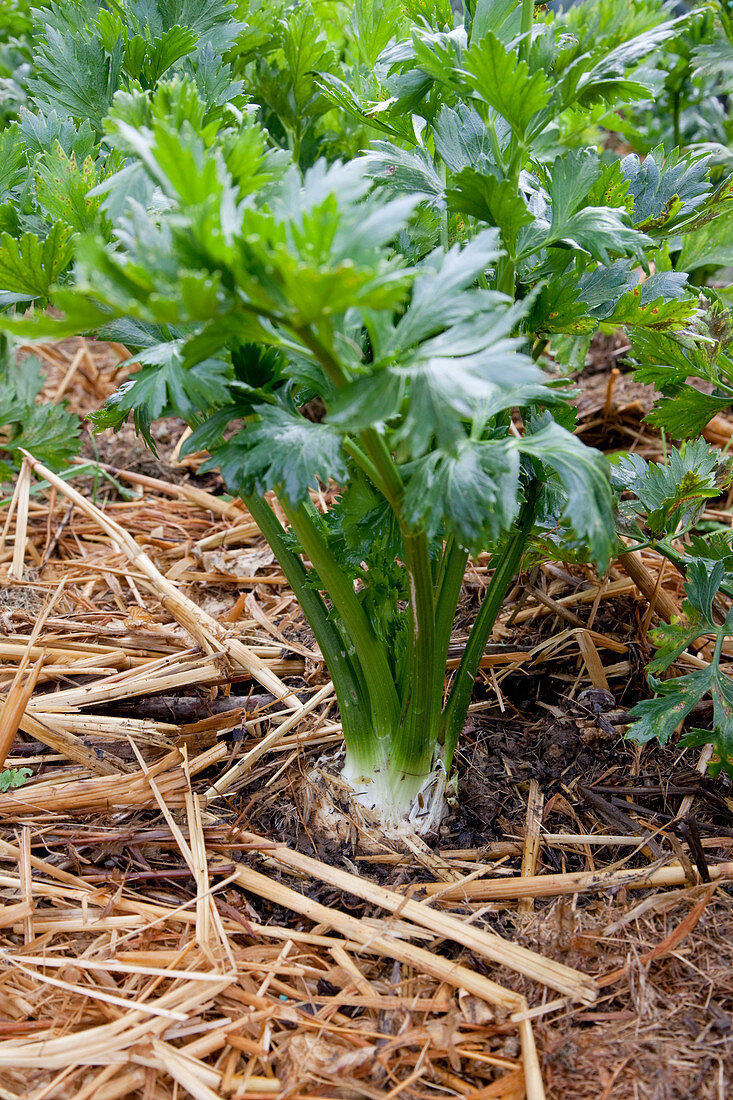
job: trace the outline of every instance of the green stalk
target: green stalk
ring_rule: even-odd
[[[435,681],[435,611],[432,574],[427,537],[422,533],[413,533],[404,537],[404,555],[409,584],[409,611],[411,618],[412,634],[406,684],[403,691],[403,714],[400,728],[393,737],[391,759],[394,770],[407,773],[422,781],[429,773],[432,767],[440,709],[442,681]]]
[[[457,672],[442,719],[441,736],[445,746],[445,770],[450,769],[457,742],[465,721],[481,659],[496,618],[513,579],[518,570],[527,541],[534,525],[539,494],[539,485],[533,481],[527,490],[527,499],[522,509],[518,527],[503,551],[495,569],[472,629]]]
[[[403,537],[404,561],[409,583],[409,610],[412,636],[405,683],[402,692],[403,711],[400,726],[394,730],[390,760],[391,777],[397,784],[410,775],[415,782],[407,785],[404,793],[407,798],[410,786],[418,789],[431,770],[439,723],[445,667],[445,655],[439,669],[436,660],[441,648],[436,645],[436,603],[428,539],[424,533],[412,531],[404,521],[401,507],[404,488],[401,476],[384,439],[372,428],[361,433],[361,441],[380,478],[380,486],[400,525]]]
[[[338,700],[345,740],[349,749],[353,746],[361,753],[368,749],[372,736],[369,705],[363,673],[357,660],[348,656],[345,644],[329,614],[323,599],[310,583],[308,573],[301,559],[288,547],[284,530],[273,510],[264,498],[254,494],[243,498],[250,513],[270,545],[312,629],[329,671]]]
[[[446,663],[457,606],[461,591],[469,554],[461,548],[454,536],[450,536],[446,543],[436,584],[436,627],[435,666],[434,675],[440,686],[441,696],[445,677]]]
[[[342,622],[344,632],[349,641],[347,652],[351,660],[356,660],[363,670],[370,703],[375,737],[390,736],[397,725],[399,718],[399,702],[385,648],[375,635],[354,589],[351,579],[344,574],[317,528],[305,505],[301,505],[296,508],[281,499],[283,509],[305,554],[311,561]]]
[[[519,54],[520,60],[527,60],[529,53],[531,33],[533,27],[534,17],[534,0],[522,0],[521,15],[520,35],[523,36],[519,46]]]

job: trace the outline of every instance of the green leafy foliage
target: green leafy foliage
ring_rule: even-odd
[[[21,768],[12,768],[0,770],[0,793],[4,793],[10,790],[15,789],[23,785],[32,774],[31,769],[23,767]]]
[[[635,740],[645,742],[653,738],[665,743],[696,706],[709,696],[713,704],[712,728],[708,730],[693,730],[688,737],[689,744],[712,743],[717,757],[716,770],[724,768],[733,775],[733,678],[721,667],[723,642],[733,635],[733,613],[728,612],[721,621],[715,610],[715,602],[724,573],[724,563],[718,560],[709,571],[704,561],[691,561],[688,571],[688,581],[685,586],[687,597],[683,606],[685,618],[660,626],[653,636],[658,653],[650,665],[649,684],[657,694],[655,698],[641,701],[630,712],[634,720],[628,735]],[[664,680],[656,678],[652,673],[666,671],[692,644],[705,640],[713,645],[713,654],[707,665],[690,673]]]
[[[732,333],[725,312],[714,302],[708,304],[688,329],[684,339],[660,332],[636,329],[631,336],[633,357],[636,364],[635,378],[640,382],[654,385],[662,394],[647,419],[677,439],[689,438],[700,433],[713,416],[727,408],[733,401],[733,358],[730,351]]]
[[[62,222],[56,222],[45,239],[40,239],[35,233],[29,232],[16,239],[6,232],[0,233],[0,301],[4,304],[15,301],[38,299],[44,300],[48,298],[50,288],[69,265],[73,255],[72,229]]]
[[[0,478],[7,481],[19,467],[22,459],[21,450],[27,450],[52,468],[59,469],[78,452],[79,420],[61,405],[38,403],[37,399],[43,386],[40,360],[29,356],[16,365],[8,355],[0,373]]]
[[[717,498],[733,478],[730,461],[708,445],[702,438],[671,448],[667,464],[648,463],[637,454],[630,454],[621,458],[613,467],[613,479],[617,488],[630,492],[634,497],[621,506],[628,516],[645,516],[645,526],[656,536],[678,536],[694,527],[708,501]]]

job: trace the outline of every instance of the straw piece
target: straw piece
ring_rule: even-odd
[[[163,604],[180,624],[208,651],[224,653],[234,664],[244,669],[269,691],[293,709],[300,708],[300,703],[286,686],[250,648],[227,632],[225,628],[191,600],[185,596],[162,574],[124,528],[108,517],[81,494],[27,453],[23,452],[29,467],[63,494],[110,536],[125,554],[133,567],[145,577]]]
[[[24,713],[37,683],[45,657],[41,656],[26,677],[24,664],[20,665],[0,710],[0,771],[3,767],[7,756],[19,729]]]
[[[107,752],[102,758],[92,749],[87,747],[76,738],[61,728],[54,729],[46,722],[41,721],[38,716],[32,716],[26,712],[20,720],[20,729],[57,752],[89,769],[93,773],[100,775],[118,775],[132,772],[134,768],[119,758]],[[46,716],[58,720],[58,715]]]
[[[521,996],[484,977],[471,969],[425,949],[383,933],[376,932],[373,926],[334,907],[327,907],[290,888],[246,867],[238,867],[234,879],[244,889],[301,914],[317,924],[335,929],[351,941],[369,951],[418,968],[455,988],[461,988],[490,1003],[512,1011],[520,1009],[524,1000]]]
[[[524,877],[531,877],[535,875],[541,843],[540,834],[544,801],[544,797],[536,780],[532,778],[530,782],[527,805],[525,836],[520,874]],[[521,899],[519,908],[521,913],[528,914],[532,912],[534,905],[534,900],[530,897]]]
[[[259,759],[274,747],[283,737],[288,732],[316,707],[333,695],[333,686],[330,681],[310,699],[303,704],[267,735],[236,764],[226,771],[205,793],[204,797],[207,804],[226,793],[253,765]]]
[[[415,967],[418,972],[426,973],[458,989],[462,989],[492,1004],[511,1011],[527,1011],[526,999],[460,964],[446,959],[428,950],[397,939],[388,934],[378,934],[363,921],[344,913],[334,907],[327,907],[248,868],[240,867],[236,873],[236,880],[242,888],[301,914],[320,925],[335,928],[342,934],[362,945],[363,949]],[[520,1036],[527,1083],[527,1100],[544,1100],[544,1092],[531,1025],[528,1020],[520,1025]]]
[[[552,897],[576,893],[614,891],[623,887],[629,889],[642,889],[681,885],[686,882],[686,871],[679,863],[672,863],[667,866],[651,870],[646,869],[582,872],[540,875],[524,878],[516,876],[500,879],[484,879],[468,883],[459,889],[440,883],[426,884],[420,888],[429,896],[438,893],[445,899],[479,901],[516,899],[526,897]],[[727,880],[733,878],[733,861],[707,867],[711,880]]]
[[[12,927],[22,921],[24,922],[33,915],[33,904],[27,900],[13,904],[0,906],[0,928]]]
[[[473,927],[453,916],[433,909],[427,904],[409,899],[392,890],[386,889],[350,873],[339,869],[248,832],[237,829],[237,834],[251,842],[253,849],[259,848],[283,865],[368,901],[472,950],[495,963],[509,967],[560,992],[590,1003],[596,998],[596,987],[592,978],[491,933]],[[438,887],[445,895],[451,895],[456,888],[442,882]],[[459,895],[483,884],[475,882],[459,888]]]
[[[8,820],[16,820],[40,810],[47,814],[51,812],[86,813],[118,811],[124,807],[147,805],[150,799],[150,789],[144,772],[136,772],[124,777],[118,775],[102,776],[91,779],[73,779],[63,783],[53,782],[38,782],[0,795],[0,814]],[[185,778],[182,771],[168,760],[167,768],[158,785],[161,796],[168,806],[182,806],[185,801]]]
[[[608,691],[609,686],[605,671],[597,649],[590,632],[586,630],[579,630],[577,634],[578,645],[591,681],[594,687]]]
[[[680,615],[680,609],[676,602],[666,590],[657,586],[656,580],[644,564],[639,551],[629,551],[619,556],[618,563],[631,579],[650,605],[654,607],[661,618],[668,622],[674,617]]]

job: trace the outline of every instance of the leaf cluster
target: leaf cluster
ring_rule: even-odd
[[[10,480],[19,467],[22,458],[21,450],[27,450],[53,469],[60,469],[78,452],[79,420],[62,405],[37,401],[44,382],[40,361],[31,355],[18,364],[8,354],[0,371],[0,480]]]

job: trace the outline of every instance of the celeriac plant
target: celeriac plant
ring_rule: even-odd
[[[360,798],[389,820],[435,823],[482,654],[506,593],[530,543],[604,567],[618,546],[606,462],[573,435],[572,393],[538,363],[548,345],[561,369],[575,364],[599,325],[657,332],[685,328],[698,311],[697,298],[670,262],[670,242],[729,208],[730,188],[712,186],[705,162],[657,150],[644,164],[563,146],[570,116],[649,94],[638,73],[654,47],[677,33],[677,21],[656,17],[589,42],[571,38],[549,16],[534,24],[532,0],[477,0],[460,22],[440,0],[411,19],[401,5],[360,1],[322,31],[305,9],[241,5],[237,24],[227,3],[204,5],[195,0],[123,0],[101,9],[91,0],[58,0],[39,26],[32,108],[1,135],[0,302],[8,308],[52,301],[65,318],[5,319],[4,327],[27,334],[94,332],[127,344],[140,368],[96,417],[97,427],[119,428],[130,416],[147,440],[152,419],[175,413],[192,425],[187,452],[206,451],[232,491],[241,495],[276,554],[321,648],[337,693],[346,746],[345,773]],[[445,690],[446,657],[468,555],[489,549],[491,576],[456,675]],[[316,486],[332,486],[325,515],[313,503]],[[80,58],[90,79],[78,82]]]

